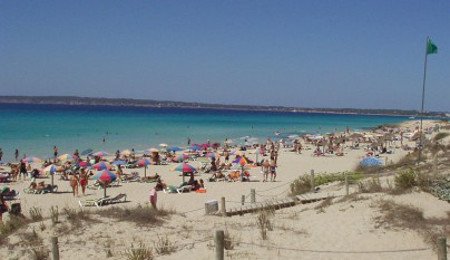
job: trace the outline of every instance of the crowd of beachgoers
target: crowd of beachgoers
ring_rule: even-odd
[[[68,182],[74,196],[78,196],[81,189],[81,194],[85,195],[87,187],[105,187],[133,181],[154,183],[154,187],[151,191],[150,202],[156,208],[156,192],[160,191],[181,193],[193,191],[198,192],[206,192],[205,182],[226,181],[249,181],[254,179],[251,175],[251,169],[258,168],[262,174],[261,182],[276,181],[279,150],[284,149],[297,154],[308,153],[315,157],[324,156],[344,156],[347,149],[353,150],[362,147],[365,157],[378,157],[383,154],[389,154],[393,152],[390,148],[399,148],[403,150],[411,150],[419,148],[419,129],[416,124],[415,129],[384,126],[378,128],[371,132],[354,132],[349,129],[341,133],[334,133],[323,135],[293,135],[275,141],[269,138],[263,144],[257,143],[253,137],[251,143],[246,139],[242,145],[235,145],[233,141],[227,139],[222,143],[213,143],[209,141],[201,144],[190,144],[190,138],[186,147],[170,146],[161,143],[158,148],[150,148],[141,154],[137,154],[134,149],[118,150],[113,154],[103,151],[94,152],[90,149],[81,153],[77,149],[71,154],[59,154],[59,148],[54,146],[52,152],[54,156],[45,160],[36,157],[24,155],[20,160],[18,148],[13,152],[16,160],[2,165],[0,179],[4,183],[22,181],[29,181],[29,185],[23,192],[30,193],[48,193],[57,192],[58,188],[53,182],[55,176]],[[181,173],[183,180],[179,185],[168,185],[158,173],[146,175],[148,165],[175,165],[170,169]],[[2,195],[10,198],[19,193],[9,186],[2,189]],[[439,131],[439,125],[426,127],[425,132]],[[132,169],[145,168],[144,176],[140,176],[138,172]],[[52,176],[52,184],[45,181],[48,176]],[[254,156],[250,158],[246,151],[253,151]],[[411,146],[411,142],[415,142],[416,146]]]

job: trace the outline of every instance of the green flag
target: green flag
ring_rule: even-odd
[[[432,39],[428,39],[427,46],[427,55],[430,54],[434,54],[438,52],[438,48],[437,47],[431,40]]]

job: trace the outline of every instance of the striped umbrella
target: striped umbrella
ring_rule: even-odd
[[[78,161],[78,166],[81,167],[87,167],[92,165],[88,162],[86,161],[80,161],[79,163]]]
[[[92,167],[98,171],[105,170],[109,170],[111,167],[108,163],[104,162],[100,162],[98,163],[93,165]]]
[[[112,182],[116,180],[117,179],[117,175],[114,174],[108,170],[102,170],[104,171],[99,171],[95,176],[94,174],[93,179],[98,181],[104,184],[107,184]]]
[[[96,175],[94,175],[93,179],[96,180],[102,184],[104,191],[104,197],[106,197],[106,188],[108,184],[116,180],[117,178],[117,176],[109,171],[107,170],[106,170],[98,172]]]
[[[184,184],[185,181],[185,173],[193,173],[197,171],[195,167],[187,163],[182,163],[177,165],[171,170],[174,171],[181,172],[182,174],[182,178]]]
[[[138,166],[143,167],[144,167],[144,178],[146,178],[146,174],[147,166],[151,164],[151,161],[149,159],[145,158],[141,158],[137,163]]]
[[[111,164],[116,165],[123,165],[127,164],[127,162],[122,160],[119,160],[115,161]]]
[[[92,155],[100,157],[103,157],[108,155],[110,154],[104,151],[99,151],[92,154]]]
[[[26,163],[38,163],[42,162],[42,159],[41,159],[37,157],[27,157],[21,160]]]
[[[180,154],[176,155],[173,159],[173,161],[178,162],[182,162],[188,159],[189,159],[189,155],[185,154]]]
[[[187,163],[183,163],[176,165],[173,169],[172,167],[172,171],[182,172],[183,173],[193,173],[197,171],[195,167]]]
[[[233,163],[240,164],[242,166],[249,164],[248,160],[245,157],[241,156],[237,157],[239,158],[235,158],[237,159],[233,161]]]

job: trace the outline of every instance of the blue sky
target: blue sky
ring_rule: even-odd
[[[0,1],[0,95],[68,95],[102,97],[118,97],[233,104],[278,105],[308,107],[338,107],[420,109],[425,42],[426,36],[430,35],[440,50],[438,54],[428,56],[426,110],[450,111],[450,1],[444,0],[427,1],[409,0],[383,1],[338,0],[328,1],[207,1]]]

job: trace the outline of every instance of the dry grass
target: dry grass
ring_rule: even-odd
[[[382,187],[379,177],[373,177],[369,180],[359,182],[359,191],[362,193],[374,193],[383,192],[387,190]]]
[[[6,238],[10,235],[23,227],[24,227],[30,222],[27,218],[21,217],[11,216],[10,219],[0,224],[0,242],[2,242],[3,243]]]
[[[42,210],[40,208],[36,207],[31,207],[29,210],[30,217],[32,222],[37,222],[43,220],[42,214]]]
[[[154,247],[157,254],[162,255],[169,255],[175,252],[176,251],[176,247],[169,239],[167,235],[163,236],[159,236],[157,233],[157,240],[154,244]]]
[[[141,242],[140,242],[136,245],[132,244],[130,248],[125,252],[124,257],[128,260],[152,260],[154,259],[153,250]]]
[[[257,226],[259,230],[260,234],[262,240],[267,240],[268,238],[267,231],[273,230],[270,219],[273,214],[273,212],[263,210],[261,211],[260,211],[257,217]]]
[[[392,228],[407,228],[412,230],[421,229],[425,226],[425,219],[421,210],[412,206],[403,205],[395,203],[391,200],[382,200],[378,202],[378,206],[380,210],[383,214],[381,216],[374,218],[377,225],[377,228],[382,226]]]
[[[111,207],[107,209],[103,210],[97,211],[97,214],[103,217],[114,218],[120,221],[125,221],[134,223],[141,226],[146,226],[159,224],[163,222],[165,218],[169,217],[172,214],[174,214],[174,212],[163,209],[155,209],[149,206],[144,206],[138,205],[137,207],[131,208]]]
[[[326,199],[322,201],[317,205],[313,208],[316,209],[318,213],[323,213],[325,212],[325,208],[326,208],[333,204],[333,198],[329,197],[326,198]]]
[[[380,200],[377,206],[382,214],[374,219],[376,224],[375,227],[378,228],[382,227],[396,229],[407,229],[418,232],[423,238],[425,242],[430,244],[435,250],[436,242],[439,237],[446,237],[450,236],[450,230],[449,226],[450,220],[450,212],[447,213],[447,217],[441,219],[437,218],[427,219],[423,216],[423,211],[415,207],[396,203],[391,200]]]

